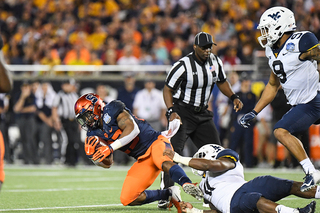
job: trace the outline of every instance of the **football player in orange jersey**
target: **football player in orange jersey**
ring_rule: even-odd
[[[112,154],[114,150],[119,150],[124,152],[137,160],[132,166],[128,172],[122,188],[120,199],[122,204],[126,206],[142,205],[163,199],[175,198],[175,202],[181,200],[179,186],[175,186],[162,190],[146,190],[155,180],[161,171],[169,173],[171,178],[182,187],[185,192],[199,199],[202,199],[202,192],[187,176],[181,167],[175,163],[168,157],[163,155],[164,149],[172,149],[171,144],[167,137],[163,136],[162,133],[155,130],[145,121],[134,116],[128,108],[120,101],[113,101],[107,104],[96,94],[91,93],[81,96],[75,104],[75,109],[76,119],[83,129],[87,131],[87,137],[85,143],[85,151],[88,157],[97,165],[108,169],[110,165],[104,166],[101,163]],[[103,146],[99,145],[102,138],[107,143]]]

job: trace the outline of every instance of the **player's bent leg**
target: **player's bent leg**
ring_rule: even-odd
[[[292,187],[290,191],[290,194],[293,195],[303,198],[309,199],[311,198],[315,198],[315,195],[318,190],[320,193],[320,186],[314,187],[307,191],[302,192],[300,189],[303,183],[301,182],[295,182],[294,180]]]
[[[278,205],[278,204],[274,202],[263,197],[260,197],[260,198],[257,202],[256,206],[259,212],[264,213],[274,213],[276,208]]]
[[[284,145],[295,157],[299,162],[307,158],[309,158],[308,157],[304,149],[301,141],[290,133],[288,130],[282,128],[278,128],[274,130],[274,135],[280,143]]]
[[[141,200],[143,197],[142,193],[146,193],[146,199],[153,199],[157,200],[159,198],[154,198],[154,196],[164,196],[161,192],[152,193],[157,190],[150,190],[149,195],[146,189],[150,187],[155,180],[159,174],[161,170],[154,166],[153,162],[150,157],[145,159],[140,161],[135,162],[132,166],[128,172],[125,180],[123,184],[121,193],[120,198],[121,203],[125,206],[130,204],[131,205],[142,205]],[[170,195],[168,193],[167,197]]]

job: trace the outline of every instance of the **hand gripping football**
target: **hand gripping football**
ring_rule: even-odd
[[[107,146],[108,143],[104,140],[101,138],[97,136],[88,136],[85,141],[85,150],[86,154],[88,157],[95,165],[100,166],[104,168],[110,168],[113,163],[113,155],[112,153],[107,157],[100,162],[98,161],[101,159],[93,160],[92,158],[99,148],[103,146]]]

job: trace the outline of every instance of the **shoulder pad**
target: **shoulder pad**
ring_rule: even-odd
[[[115,116],[116,118],[125,108],[125,104],[122,102],[118,100],[113,100],[115,101],[112,101],[108,104],[106,106],[104,110],[104,112],[107,112],[111,117]]]
[[[225,157],[230,158],[236,162],[239,160],[239,154],[233,150],[229,149],[225,149],[221,151],[220,151],[217,156],[216,159],[218,159],[222,157]]]
[[[306,32],[308,33],[303,34],[299,42],[299,51],[302,52],[306,52],[318,45],[319,45],[319,42],[316,36],[311,32]]]

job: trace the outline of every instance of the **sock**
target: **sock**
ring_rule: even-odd
[[[302,166],[305,173],[306,174],[312,173],[317,170],[315,168],[314,166],[310,160],[311,159],[307,158],[301,161],[300,162],[301,166]]]
[[[144,202],[142,203],[145,204],[149,203],[159,200],[168,200],[168,198],[170,194],[169,189],[165,189],[161,190],[146,190],[144,191],[146,195],[146,198]]]
[[[285,205],[278,205],[275,209],[277,213],[299,213],[299,210],[284,206]]]
[[[176,164],[177,165],[172,166],[169,171],[170,178],[175,182],[182,186],[185,183],[191,183],[193,182],[189,179],[184,171],[180,166]]]
[[[320,199],[320,186],[317,186],[315,196],[316,199]]]

